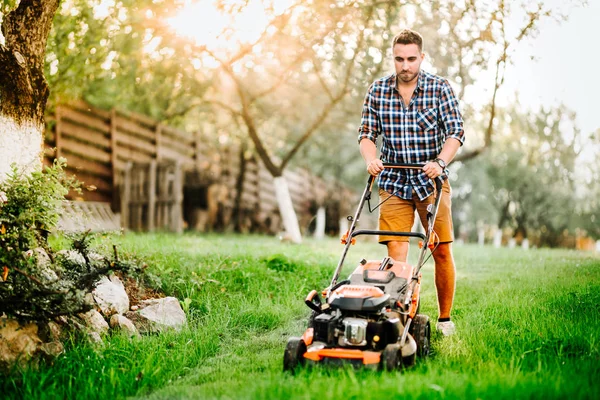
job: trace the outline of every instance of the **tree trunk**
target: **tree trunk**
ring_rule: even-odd
[[[6,176],[10,171],[12,163],[16,163],[17,167],[20,172],[29,173],[41,167],[41,153],[43,142],[43,125],[31,122],[23,123],[18,123],[15,119],[4,116],[0,114],[0,181],[4,180]]]
[[[325,235],[326,217],[326,210],[324,206],[320,206],[322,207],[319,207],[316,216],[316,226],[314,236],[317,239],[323,239]]]
[[[299,227],[298,219],[295,212],[286,179],[282,176],[274,177],[274,182],[277,202],[282,219],[286,235],[291,242],[299,244],[302,242],[302,238]]]
[[[16,163],[20,171],[28,172],[41,167],[44,125],[44,116],[49,90],[44,76],[45,48],[55,12],[58,8],[59,0],[21,0],[18,7],[6,15],[1,28],[6,43],[0,45],[0,180],[4,179],[12,163]]]
[[[242,214],[242,204],[243,190],[244,184],[246,177],[246,166],[247,162],[245,156],[246,149],[246,145],[243,140],[238,153],[239,159],[239,170],[238,175],[236,178],[236,191],[232,213],[235,219],[234,224],[234,230],[241,233],[243,221]]]

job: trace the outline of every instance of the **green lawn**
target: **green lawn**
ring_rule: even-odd
[[[129,235],[104,240],[118,245],[122,253],[134,253],[149,264],[149,269],[160,278],[163,290],[181,300],[188,299],[190,324],[183,332],[164,334],[131,341],[121,337],[109,337],[101,348],[75,346],[49,366],[5,378],[0,384],[0,397],[16,398],[97,399],[117,398],[184,399],[365,399],[369,398],[478,399],[519,398],[600,399],[600,258],[592,254],[563,250],[497,249],[467,245],[455,247],[458,276],[454,315],[459,334],[449,338],[433,337],[433,355],[410,370],[400,373],[375,372],[347,369],[311,369],[292,376],[282,372],[282,358],[287,337],[300,335],[304,330],[309,311],[302,301],[310,289],[320,289],[327,285],[342,250],[338,240],[307,240],[300,246],[280,243],[274,238],[252,236],[182,235]],[[436,302],[433,284],[433,263],[431,259],[424,268],[421,312],[436,318]],[[374,243],[359,243],[350,250],[344,277],[362,257],[370,259],[382,258],[384,248]],[[417,258],[413,249],[411,259]]]

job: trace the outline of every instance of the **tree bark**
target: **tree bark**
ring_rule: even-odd
[[[298,219],[294,209],[286,179],[282,176],[274,177],[274,182],[277,201],[283,222],[284,226],[286,230],[286,234],[291,242],[298,244],[302,243],[302,236],[299,228]]]
[[[5,174],[10,170],[12,163],[16,163],[19,170],[28,172],[40,168],[43,144],[44,117],[49,88],[44,76],[44,67],[46,43],[51,28],[54,15],[61,0],[21,0],[18,7],[6,15],[1,27],[6,44],[0,44],[0,180],[4,179]]]

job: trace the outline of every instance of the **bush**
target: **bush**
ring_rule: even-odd
[[[91,252],[88,246],[88,233],[84,234],[72,241],[71,251],[64,251],[54,254],[47,242],[48,235],[56,228],[62,208],[61,204],[70,190],[79,190],[79,182],[65,174],[66,163],[62,158],[43,171],[37,171],[30,174],[20,174],[15,165],[5,181],[0,183],[0,314],[5,313],[9,316],[24,320],[47,320],[55,316],[68,315],[89,310],[93,305],[86,300],[86,294],[92,290],[99,276],[111,270],[129,271],[136,269],[135,265],[119,260],[115,252],[112,260]]]

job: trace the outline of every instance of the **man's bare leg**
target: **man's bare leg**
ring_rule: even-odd
[[[397,261],[403,262],[407,261],[408,252],[409,248],[409,242],[393,241],[387,241],[388,256]]]
[[[451,243],[440,243],[433,253],[433,257],[435,261],[435,284],[437,293],[439,312],[439,318],[450,318],[455,290],[456,274],[452,251]]]
[[[450,318],[455,290],[455,283],[456,279],[455,266],[452,253],[451,243],[440,243],[433,254],[435,262],[435,284],[437,293],[439,312],[439,318]],[[392,241],[387,242],[388,255],[397,261],[406,262],[408,254],[409,246],[408,242]]]

